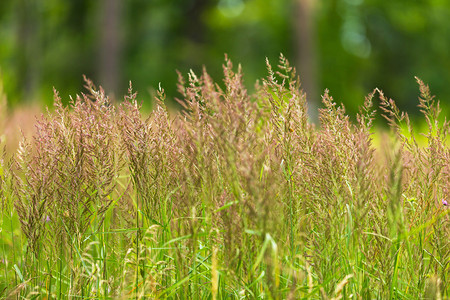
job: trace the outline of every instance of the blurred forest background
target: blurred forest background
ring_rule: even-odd
[[[298,70],[309,101],[319,103],[324,90],[328,88],[336,101],[344,103],[350,114],[355,113],[367,94],[377,87],[399,104],[400,108],[414,114],[418,112],[418,87],[413,76],[419,76],[444,103],[450,93],[450,1],[444,0],[163,0],[0,0],[0,72],[10,107],[37,102],[47,106],[52,103],[54,86],[65,100],[83,90],[83,74],[105,88],[107,92],[121,100],[131,80],[145,106],[151,107],[151,90],[161,82],[170,100],[178,96],[176,90],[177,70],[185,74],[191,69],[199,73],[204,64],[215,80],[220,81],[225,52],[237,66],[242,63],[247,86],[252,89],[256,79],[266,76],[265,56],[275,65],[282,52]]]

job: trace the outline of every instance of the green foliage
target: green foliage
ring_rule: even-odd
[[[448,2],[429,0],[420,1],[336,0],[321,1],[317,14],[320,66],[319,70],[321,86],[330,89],[339,101],[344,101],[350,112],[356,112],[359,100],[371,89],[375,86],[382,88],[385,92],[393,97],[401,108],[417,115],[419,111],[415,109],[416,87],[411,79],[416,75],[433,84],[433,89],[443,96],[449,93],[447,85],[449,74],[448,43],[441,38],[449,28],[450,8]]]
[[[234,70],[230,60],[223,65],[225,83],[218,85],[204,69],[200,76],[190,71],[187,85],[180,76],[183,112],[171,117],[166,107],[164,90],[159,88],[154,111],[147,118],[142,115],[137,96],[130,87],[123,104],[111,105],[103,91],[86,79],[88,95],[79,96],[66,108],[55,92],[55,109],[39,118],[33,139],[23,141],[17,153],[1,161],[0,183],[2,212],[0,226],[0,298],[111,298],[230,299],[383,298],[445,298],[450,296],[448,272],[450,253],[447,203],[449,196],[450,165],[446,140],[450,125],[439,117],[439,105],[419,78],[420,104],[428,126],[426,147],[417,143],[407,114],[401,113],[394,102],[377,90],[367,96],[355,123],[351,122],[343,107],[337,105],[327,91],[324,95],[319,128],[308,122],[305,95],[300,92],[298,78],[285,57],[281,56],[278,68],[273,69],[267,60],[268,76],[257,85],[255,94],[249,94],[243,84],[241,66]],[[378,149],[372,145],[373,97],[379,95],[382,110],[392,129]]]
[[[306,60],[317,61],[312,69],[300,74],[301,79],[315,81],[316,91],[309,92],[313,97],[309,100],[316,105],[320,101],[319,96],[325,88],[329,89],[338,103],[343,102],[352,116],[356,113],[361,98],[374,87],[379,87],[396,100],[400,109],[419,114],[415,108],[416,88],[411,78],[416,75],[433,84],[433,90],[440,95],[450,95],[450,63],[448,39],[444,38],[449,30],[450,5],[445,1],[432,0],[414,1],[402,0],[390,1],[368,0],[276,0],[156,0],[152,1],[134,0],[121,0],[120,14],[113,16],[119,24],[114,36],[119,50],[116,55],[119,67],[114,72],[118,82],[107,90],[116,96],[125,93],[129,79],[140,92],[145,108],[151,106],[153,90],[163,81],[167,86],[166,91],[169,102],[176,97],[176,67],[185,74],[191,69],[200,74],[203,63],[207,65],[212,78],[220,78],[221,67],[218,63],[226,52],[234,60],[244,63],[246,83],[252,84],[264,70],[264,65],[260,63],[265,57],[275,60],[281,51],[301,70],[306,63],[301,58],[299,45],[311,44],[312,53]],[[6,92],[10,105],[39,100],[50,106],[53,86],[61,91],[64,104],[82,86],[81,73],[106,87],[100,60],[111,50],[103,44],[103,32],[107,27],[103,12],[110,1],[17,0],[1,2],[0,10],[0,70],[3,74]],[[299,25],[298,18],[299,3],[313,3],[312,8],[304,13],[312,19],[311,26]],[[304,30],[311,40],[302,40],[297,34]]]

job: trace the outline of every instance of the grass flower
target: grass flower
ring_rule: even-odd
[[[235,68],[229,59],[224,62],[224,82],[216,83],[205,69],[199,74],[190,71],[186,80],[179,76],[181,112],[171,116],[165,105],[164,89],[159,88],[154,109],[148,116],[141,111],[138,95],[130,88],[122,104],[111,104],[104,91],[86,79],[87,93],[74,97],[66,107],[55,91],[55,107],[37,118],[35,136],[24,138],[17,152],[4,155],[0,161],[0,202],[2,206],[0,225],[0,298],[92,298],[225,299],[246,298],[289,299],[329,298],[394,299],[449,298],[450,229],[447,217],[432,199],[448,193],[450,168],[448,144],[449,123],[440,117],[439,105],[425,84],[417,78],[420,92],[419,103],[426,124],[425,143],[420,142],[409,117],[398,109],[394,101],[376,89],[366,97],[354,122],[326,90],[322,97],[323,107],[320,111],[320,125],[308,122],[306,95],[301,91],[301,82],[285,57],[281,56],[277,69],[267,61],[268,76],[256,84],[254,93],[249,93],[244,85],[242,67]],[[380,137],[372,122],[376,115],[373,100],[380,97],[380,108],[391,130]],[[448,201],[442,198],[442,206],[448,206]],[[382,141],[374,147],[374,139]]]

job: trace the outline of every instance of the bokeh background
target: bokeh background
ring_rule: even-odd
[[[121,99],[131,80],[145,106],[151,107],[152,91],[161,82],[170,100],[176,97],[177,70],[185,74],[191,69],[200,73],[203,64],[216,80],[220,81],[225,52],[235,64],[242,63],[246,85],[252,90],[255,80],[266,75],[265,57],[275,64],[282,52],[298,70],[312,106],[320,105],[320,96],[327,87],[336,101],[344,103],[349,113],[354,114],[366,95],[376,87],[380,88],[404,110],[414,115],[418,113],[417,107],[418,88],[413,76],[418,76],[427,83],[445,106],[450,90],[450,2],[445,0],[162,0],[0,0],[0,72],[9,107],[34,103],[50,106],[53,100],[52,87],[56,88],[65,100],[83,90],[83,73],[117,99]]]

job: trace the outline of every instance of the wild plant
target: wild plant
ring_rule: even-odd
[[[24,139],[20,146],[14,168],[15,207],[24,233],[28,241],[28,252],[38,264],[43,259],[50,259],[46,267],[50,273],[52,263],[60,266],[58,272],[63,272],[64,264],[71,266],[73,271],[76,267],[71,263],[82,260],[81,253],[89,240],[88,229],[94,232],[100,230],[106,212],[114,200],[111,196],[115,188],[117,175],[120,168],[120,156],[114,124],[114,108],[110,106],[103,91],[95,91],[91,81],[86,81],[93,100],[84,95],[72,102],[72,112],[63,106],[56,92],[55,95],[55,112],[49,112],[36,122],[36,133],[32,141]],[[35,271],[36,265],[32,262],[28,267]]]
[[[154,110],[148,115],[142,112],[138,95],[130,88],[122,104],[111,104],[103,90],[86,81],[87,94],[81,94],[66,107],[55,92],[55,107],[36,119],[36,131],[32,139],[24,138],[16,154],[1,161],[0,174],[2,217],[0,237],[0,267],[0,296],[5,297],[54,297],[212,299],[233,298],[301,299],[312,298],[444,298],[449,296],[448,269],[450,260],[448,220],[449,177],[448,122],[441,119],[439,105],[423,82],[417,79],[420,91],[419,105],[424,115],[427,129],[423,137],[417,135],[409,117],[378,89],[367,95],[354,122],[345,112],[344,106],[337,104],[326,89],[322,97],[323,107],[319,113],[320,124],[312,124],[308,119],[307,100],[295,71],[282,55],[276,69],[266,62],[269,75],[256,84],[254,94],[247,93],[241,66],[234,68],[230,60],[225,60],[223,82],[215,82],[205,69],[198,75],[190,71],[186,80],[180,75],[178,84],[182,112],[172,115],[166,107],[164,90],[159,87]],[[377,98],[391,131],[382,134],[373,124]],[[381,137],[380,146],[373,142]],[[13,228],[20,223],[20,231]]]

